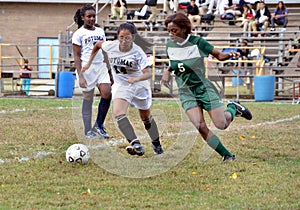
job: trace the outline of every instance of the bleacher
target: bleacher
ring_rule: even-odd
[[[275,32],[266,31],[266,35],[255,37],[243,34],[242,29],[238,25],[238,20],[235,25],[229,25],[227,21],[222,20],[218,17],[215,18],[213,22],[209,24],[205,23],[201,23],[192,33],[195,35],[201,36],[215,46],[233,46],[238,47],[241,40],[245,39],[249,40],[248,47],[265,47],[264,55],[261,55],[267,60],[263,67],[264,71],[276,75],[277,80],[276,83],[276,96],[291,96],[291,86],[292,80],[300,78],[300,74],[299,69],[296,69],[294,60],[296,55],[299,51],[300,47],[300,22],[299,18],[300,14],[300,5],[293,4],[289,5],[286,5],[289,10],[289,22],[285,32],[281,32],[278,26]],[[148,42],[152,43],[156,46],[164,46],[168,38],[168,34],[164,25],[164,21],[167,15],[160,13],[157,18],[157,22],[154,28],[147,29],[144,25],[144,20],[139,20],[135,19],[131,20],[111,20],[109,16],[102,22],[102,26],[105,30],[108,39],[116,39],[116,29],[120,23],[128,21],[134,23],[139,33],[148,40]],[[219,79],[222,78],[221,81],[223,87],[225,88],[225,82],[234,77],[231,71],[225,74],[219,71],[219,67],[223,65],[221,62],[211,66],[208,71],[211,79],[215,78],[213,74],[218,70],[220,74],[216,77]],[[154,56],[164,59],[166,58],[165,51],[163,48],[157,48]],[[252,73],[246,77],[253,77],[256,74]],[[269,7],[270,11],[274,11],[274,7]],[[254,90],[250,89],[248,93],[252,94]],[[156,74],[160,74],[160,70],[156,70]],[[245,74],[240,76],[246,78]],[[156,76],[160,79],[160,75]],[[173,92],[171,89],[169,93]]]

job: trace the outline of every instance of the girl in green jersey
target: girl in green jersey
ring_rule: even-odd
[[[206,57],[210,54],[221,61],[238,57],[238,53],[233,51],[228,53],[223,53],[215,49],[213,45],[209,44],[206,40],[200,37],[191,35],[191,24],[187,16],[182,13],[177,13],[168,17],[165,22],[170,39],[167,44],[167,55],[170,61],[170,65],[164,72],[162,79],[162,84],[168,86],[171,72],[173,71],[176,77],[176,81],[179,89],[179,97],[183,107],[190,120],[197,129],[203,138],[217,153],[221,155],[224,161],[231,161],[235,160],[235,156],[222,144],[220,140],[208,127],[204,119],[203,110],[207,111],[212,121],[217,128],[223,130],[227,128],[233,120],[235,116],[240,116],[250,120],[252,119],[252,114],[246,107],[235,101],[229,101],[226,109],[224,112],[223,103],[221,97],[216,89],[209,79],[205,77],[205,72],[204,57]]]

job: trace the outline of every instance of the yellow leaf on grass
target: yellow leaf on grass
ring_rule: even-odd
[[[255,139],[257,137],[254,135],[252,135],[251,138]]]
[[[237,177],[237,173],[233,173],[230,177],[232,179],[236,179]]]
[[[196,172],[192,172],[192,175],[196,175],[198,173]]]
[[[243,141],[247,138],[246,137],[242,135],[238,138]]]
[[[211,190],[210,189],[209,187],[206,187],[202,190],[207,191]]]

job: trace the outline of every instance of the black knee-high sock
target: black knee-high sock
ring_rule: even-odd
[[[159,136],[158,128],[156,123],[152,116],[149,116],[151,117],[147,120],[145,120],[143,121],[145,128],[147,131],[152,141],[152,143],[154,146],[158,146],[160,145]]]
[[[95,126],[101,127],[103,124],[105,119],[110,106],[111,99],[109,99],[101,98],[99,103],[98,108],[97,118],[95,124]]]
[[[134,140],[138,139],[137,138],[137,137],[132,126],[130,122],[126,116],[127,115],[121,115],[116,117],[117,123],[120,130],[128,141],[130,143]],[[139,143],[138,141],[134,141],[135,143]]]
[[[91,126],[92,112],[92,108],[93,100],[87,100],[83,99],[82,108],[82,116],[84,127],[84,132],[86,135],[88,131],[91,130]]]

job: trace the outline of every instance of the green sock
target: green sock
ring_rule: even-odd
[[[232,156],[232,153],[229,152],[221,142],[219,138],[215,135],[213,135],[207,142],[208,145],[212,148],[219,154],[223,157],[223,156],[228,155],[228,156]]]
[[[225,112],[229,112],[231,114],[232,120],[231,120],[232,122],[236,114],[237,110],[236,111],[236,106],[232,104],[229,104],[226,109]]]

